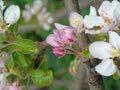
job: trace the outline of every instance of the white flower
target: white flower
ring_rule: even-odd
[[[4,14],[4,20],[5,20],[8,25],[9,23],[8,27],[9,26],[12,24],[16,23],[20,17],[20,8],[16,5],[12,5],[8,7]]]
[[[107,1],[103,1],[103,2],[98,10],[98,12],[100,16],[97,16],[96,13],[96,9],[93,7],[90,8],[90,14],[85,16],[84,23],[84,24],[87,29],[85,32],[91,34],[107,33],[108,31],[113,30],[119,25],[120,21],[120,14],[119,10],[120,6],[120,2],[116,0],[111,1],[113,2]],[[99,29],[95,29],[94,27],[99,27]]]
[[[92,28],[96,26],[102,26],[106,23],[104,23],[104,19],[100,16],[97,16],[96,11],[96,9],[92,6],[90,7],[90,11],[89,15],[86,15],[84,19],[84,23],[85,27],[90,28]]]
[[[83,23],[83,17],[79,14],[76,12],[71,12],[69,18],[70,25],[76,29],[79,29]]]
[[[113,59],[116,57],[120,57],[120,36],[115,32],[110,31],[109,34],[109,43],[102,41],[97,41],[91,44],[89,48],[90,53],[93,57],[98,58],[102,60],[100,64],[98,64],[95,68],[97,72],[104,76],[110,76],[114,74],[117,70],[117,68],[115,64],[114,63]]]

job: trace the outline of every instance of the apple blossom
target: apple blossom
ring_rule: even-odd
[[[71,12],[69,18],[70,25],[76,29],[78,29],[82,27],[83,23],[83,17],[79,14],[76,12]]]
[[[55,34],[50,34],[47,38],[46,40],[48,44],[50,44],[53,48],[53,53],[57,56],[59,57],[64,55],[66,46],[68,46],[74,42],[76,37],[75,29],[69,26],[65,26],[57,23],[55,23],[56,29],[52,32]]]
[[[119,57],[120,57],[120,37],[116,32],[110,31],[109,34],[109,43],[102,41],[97,41],[91,44],[89,48],[90,53],[93,57],[98,58],[102,60],[101,63],[96,66],[95,69],[97,72],[104,76],[110,76],[114,74],[118,69],[117,66],[114,61],[114,58]]]
[[[86,27],[86,31],[84,32],[91,34],[107,33],[109,31],[113,30],[118,26],[120,21],[119,21],[120,19],[119,18],[120,16],[118,8],[120,7],[120,2],[116,0],[111,1],[113,2],[107,1],[103,1],[103,2],[100,7],[99,6],[98,12],[100,16],[97,16],[96,11],[96,9],[95,8],[91,6],[90,10],[90,14],[85,16],[84,21],[84,26]],[[97,29],[95,28],[96,26],[97,28]]]
[[[16,82],[12,83],[9,87],[9,90],[22,90],[22,89],[20,85],[21,84],[19,84]]]
[[[12,5],[8,7],[5,11],[4,15],[4,19],[6,22],[6,23],[10,25],[16,23],[20,17],[20,8],[16,5]]]

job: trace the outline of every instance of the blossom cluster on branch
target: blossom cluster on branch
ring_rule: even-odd
[[[64,26],[60,24],[55,24],[56,29],[54,29],[53,34],[49,35],[46,40],[48,44],[50,44],[53,48],[53,53],[58,57],[64,56],[65,54],[70,53],[71,53],[79,57],[84,57],[82,58],[87,59],[89,58],[84,56],[87,56],[84,54],[87,54],[83,52],[78,45],[78,38],[81,33],[85,32],[85,34],[90,34],[92,35],[101,34],[101,37],[105,35],[109,35],[109,42],[104,41],[96,41],[89,45],[89,54],[95,58],[97,58],[101,60],[101,63],[96,66],[95,69],[98,73],[104,76],[110,76],[116,74],[119,76],[120,76],[120,70],[119,66],[120,60],[120,37],[117,32],[120,30],[119,25],[120,27],[120,14],[119,10],[120,6],[120,2],[116,0],[111,1],[113,2],[107,1],[103,1],[103,2],[99,8],[98,11],[92,6],[90,6],[90,13],[83,18],[81,15],[76,12],[72,12],[69,17],[69,20],[70,26]],[[98,13],[98,15],[96,14]]]

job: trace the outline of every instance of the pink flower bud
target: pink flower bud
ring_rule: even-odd
[[[20,84],[19,84],[15,82],[13,83],[9,86],[9,90],[22,90]]]
[[[67,43],[73,43],[75,39],[76,35],[75,33],[75,29],[74,29],[71,27],[66,27],[64,28],[64,32],[65,38]]]
[[[64,55],[64,49],[60,47],[57,47],[53,48],[53,53],[58,57],[60,57]]]

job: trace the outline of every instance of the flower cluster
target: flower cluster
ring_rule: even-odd
[[[120,14],[119,10],[120,6],[120,2],[116,0],[111,1],[113,2],[107,1],[103,1],[103,2],[99,8],[98,10],[99,16],[97,14],[95,7],[91,6],[90,8],[90,12],[88,16],[87,14],[84,19],[84,26],[86,27],[86,31],[85,32],[90,34],[94,34],[107,33],[109,31],[117,29],[115,28],[119,26],[120,20]]]
[[[37,18],[35,19],[39,21],[38,22],[39,26],[45,29],[46,30],[50,30],[51,26],[49,26],[53,23],[53,19],[51,15],[47,10],[44,4],[41,0],[36,0],[32,3],[34,4],[31,6],[28,4],[25,5],[25,9],[22,14],[23,14],[23,16],[26,22],[27,20],[27,22],[31,20],[30,19],[34,16]]]
[[[98,73],[104,76],[110,76],[116,73],[116,74],[120,76],[119,59],[120,61],[120,36],[115,32],[112,30],[120,30],[119,28],[120,20],[120,14],[119,10],[118,10],[120,6],[120,2],[116,1],[118,0],[114,0],[111,2],[107,1],[103,1],[103,2],[100,7],[98,11],[98,12],[100,16],[98,16],[96,15],[96,11],[94,7],[91,7],[90,10],[90,14],[86,16],[85,15],[84,24],[87,28],[86,33],[94,34],[107,33],[108,31],[109,35],[109,43],[104,41],[96,41],[91,44],[89,48],[90,53],[94,58],[98,58],[98,59],[102,60],[101,63],[96,66],[95,69]],[[95,27],[99,27],[97,29],[93,28]]]
[[[5,11],[4,13],[5,6],[2,0],[0,0],[0,33],[3,33],[8,30],[8,27],[13,24],[17,22],[20,17],[20,8],[16,5],[10,5]]]
[[[64,49],[69,49],[69,47],[75,40],[76,35],[75,30],[75,29],[69,26],[65,26],[60,24],[55,23],[57,24],[55,24],[56,28],[53,32],[54,34],[49,35],[47,38],[47,43],[51,45],[53,48],[53,52],[56,56],[60,57],[64,55],[66,50]]]
[[[90,54],[95,58],[102,60],[101,63],[96,66],[95,69],[98,73],[104,76],[110,76],[116,73],[119,75],[120,75],[120,70],[119,66],[120,60],[119,62],[120,56],[120,37],[115,31],[119,30],[120,22],[120,14],[119,10],[120,6],[120,2],[116,0],[111,1],[113,2],[107,1],[103,1],[103,2],[99,8],[97,13],[95,7],[91,6],[89,15],[86,15],[84,18],[79,14],[75,12],[73,12],[71,13],[69,18],[70,26],[64,26],[59,24],[55,24],[56,28],[53,32],[54,34],[49,35],[47,38],[47,43],[51,45],[53,48],[53,52],[56,56],[60,57],[64,55],[70,48],[67,46],[71,46],[76,40],[78,40],[77,38],[81,32],[85,31],[85,33],[90,34],[102,34],[109,33],[109,43],[104,41],[96,41],[92,43],[89,47]],[[98,13],[99,15],[96,14]],[[80,51],[79,53],[81,53]]]

